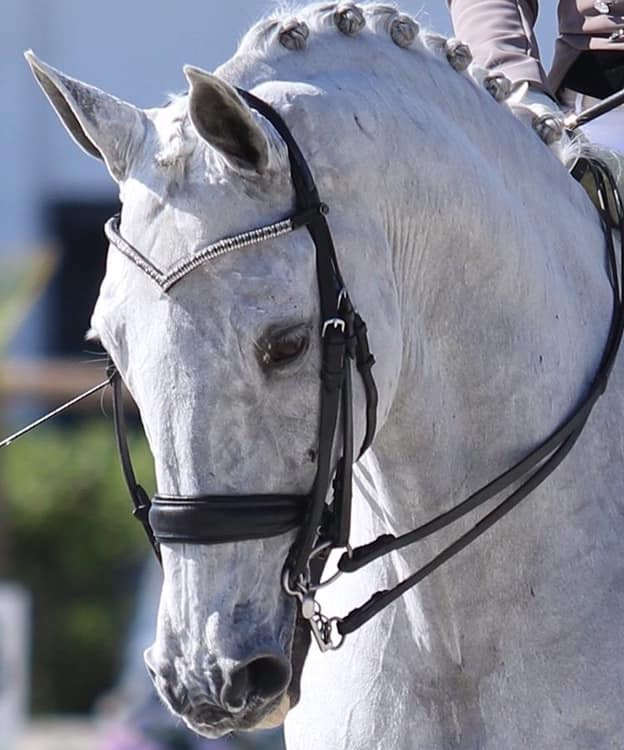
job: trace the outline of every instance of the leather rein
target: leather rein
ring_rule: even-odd
[[[624,332],[624,305],[622,297],[624,252],[618,257],[609,223],[609,205],[616,210],[620,235],[624,237],[624,214],[616,183],[606,165],[598,160],[584,160],[584,166],[592,175],[601,204],[600,215],[606,238],[607,272],[614,296],[610,326],[599,367],[585,397],[563,424],[522,460],[451,509],[401,536],[386,534],[354,550],[349,545],[354,455],[352,413],[352,368],[354,364],[363,382],[366,399],[366,433],[358,458],[370,447],[375,435],[378,394],[371,370],[375,360],[370,352],[365,323],[353,307],[340,270],[327,219],[328,207],[321,201],[309,167],[285,122],[269,105],[246,91],[238,90],[247,103],[271,123],[288,147],[292,182],[296,199],[296,211],[283,221],[221,240],[172,269],[160,269],[120,236],[118,216],[110,220],[104,229],[111,243],[166,291],[205,261],[227,252],[306,227],[314,243],[321,316],[320,422],[316,476],[309,495],[276,494],[179,496],[148,495],[136,479],[128,447],[121,378],[112,361],[107,370],[107,380],[1,442],[2,448],[75,403],[108,385],[112,386],[114,426],[123,474],[133,503],[135,516],[142,524],[159,561],[161,543],[213,544],[272,537],[298,529],[282,574],[283,591],[299,601],[300,610],[322,652],[339,648],[345,638],[489,529],[537,487],[556,469],[574,446],[599,396],[605,391]],[[314,595],[341,574],[353,572],[381,557],[415,543],[452,524],[507,489],[509,493],[474,526],[419,569],[392,588],[380,591],[344,617],[326,617]],[[345,549],[338,563],[338,571],[327,580],[322,580],[323,568],[332,549]],[[339,459],[333,468],[334,453]]]

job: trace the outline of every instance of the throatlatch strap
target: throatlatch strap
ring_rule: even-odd
[[[151,546],[155,553],[158,560],[162,563],[159,545],[155,538],[149,522],[149,513],[151,505],[150,499],[143,487],[137,483],[127,441],[127,429],[123,401],[121,376],[110,358],[107,370],[112,389],[112,397],[114,430],[124,478],[134,507],[133,512],[134,517],[141,523]]]

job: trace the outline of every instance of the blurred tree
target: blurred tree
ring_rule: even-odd
[[[0,258],[0,358],[5,358],[10,343],[22,322],[44,289],[56,266],[56,257],[50,250],[21,256],[15,255]],[[0,578],[5,576],[8,559],[8,541],[5,530],[4,508],[2,488],[2,484],[0,479]],[[5,401],[7,397],[2,388],[2,375],[0,370],[0,439],[4,434],[2,427],[4,421],[2,416],[5,412]]]
[[[57,262],[55,254],[49,250],[43,250],[36,253],[31,252],[23,256],[12,255],[5,257],[0,255],[0,356],[5,356],[9,345],[19,326],[32,307],[55,270]]]
[[[12,553],[8,570],[11,576],[32,590],[34,615],[33,708],[36,712],[83,712],[90,709],[96,697],[113,682],[117,672],[141,563],[149,552],[140,524],[132,518],[127,492],[123,484],[111,426],[102,421],[73,427],[60,425],[35,432],[26,440],[17,442],[2,457],[6,523],[12,542]],[[145,443],[134,438],[131,446],[141,480],[152,475],[152,460]]]

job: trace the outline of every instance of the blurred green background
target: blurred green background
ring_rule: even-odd
[[[2,454],[2,493],[9,562],[2,574],[25,585],[33,594],[32,710],[45,713],[88,712],[104,687],[113,685],[120,669],[120,643],[124,640],[132,613],[140,567],[148,551],[144,533],[130,513],[130,503],[120,472],[111,419],[81,420],[71,426],[46,427],[13,445]],[[151,459],[145,443],[134,435],[130,444],[139,477],[150,479]]]

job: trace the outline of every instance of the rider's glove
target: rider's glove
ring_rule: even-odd
[[[560,159],[564,148],[569,144],[569,138],[565,131],[564,124],[564,114],[559,105],[555,100],[541,90],[531,87],[528,82],[524,82],[514,88],[507,101],[513,113],[520,119],[533,127],[539,136],[554,152]]]

